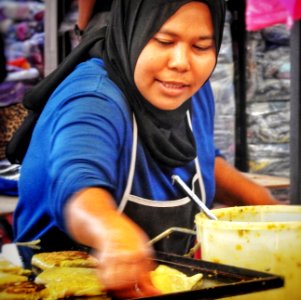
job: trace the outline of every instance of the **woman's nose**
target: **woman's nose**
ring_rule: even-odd
[[[169,68],[174,69],[180,72],[185,72],[189,70],[190,68],[189,56],[189,52],[186,46],[184,45],[177,45],[172,49],[169,60]]]

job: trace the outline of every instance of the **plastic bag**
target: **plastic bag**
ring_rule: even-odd
[[[287,10],[289,14],[290,17],[294,20],[296,20],[301,19],[301,0],[278,0]]]
[[[246,22],[247,30],[251,31],[254,30],[259,30],[271,26],[282,23],[287,24],[288,27],[292,27],[293,21],[301,18],[301,0],[260,0],[262,1],[254,0],[247,0],[246,15]]]

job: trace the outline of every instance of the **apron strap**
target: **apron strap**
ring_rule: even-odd
[[[126,187],[124,191],[123,196],[118,208],[118,211],[121,212],[123,211],[127,203],[132,187],[133,180],[134,176],[136,161],[137,148],[138,138],[138,132],[136,119],[134,113],[133,116],[133,142],[131,156],[130,166],[129,170],[129,174]],[[201,199],[206,205],[206,195],[202,174],[200,164],[198,158],[196,157],[195,161],[196,171],[200,189],[201,195]],[[192,131],[193,131],[190,113],[187,110],[187,115],[188,123]]]
[[[199,162],[198,155],[195,159],[195,163],[197,176],[199,184],[201,195],[201,199],[206,205],[206,193],[204,185],[203,176],[202,177],[201,167]],[[187,110],[187,117],[188,123],[192,132],[193,132],[193,130],[191,118],[189,110]]]
[[[138,140],[138,132],[136,119],[134,113],[133,116],[133,142],[131,156],[130,166],[129,170],[129,174],[126,187],[124,191],[122,199],[118,208],[118,211],[121,212],[123,211],[127,202],[128,195],[130,194],[132,186],[132,184],[134,176],[136,161],[137,146]]]

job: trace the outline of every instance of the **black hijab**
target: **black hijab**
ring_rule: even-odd
[[[134,83],[134,71],[137,60],[143,48],[164,23],[171,16],[182,6],[192,0],[114,0],[112,5],[110,22],[107,28],[95,28],[85,35],[82,41],[59,66],[56,70],[49,75],[26,94],[23,102],[25,107],[30,110],[29,120],[25,120],[23,128],[21,127],[7,149],[7,155],[9,160],[16,162],[16,152],[20,152],[18,144],[22,140],[22,148],[27,147],[22,136],[30,136],[32,128],[52,92],[65,77],[73,70],[76,65],[90,57],[103,57],[110,79],[115,82],[124,93],[128,102],[137,120],[139,137],[145,148],[158,162],[170,167],[175,167],[183,165],[195,158],[196,154],[194,139],[186,118],[186,113],[190,108],[191,101],[189,98],[180,108],[170,111],[163,111],[153,106],[143,98]],[[224,0],[201,0],[200,2],[207,4],[212,14],[217,53],[221,45],[224,22],[225,6]],[[25,151],[17,154],[17,162],[22,161]]]
[[[165,111],[158,109],[145,100],[137,89],[134,82],[134,73],[135,65],[140,54],[144,47],[165,22],[170,17],[182,6],[192,0],[117,0],[113,3],[111,24],[108,28],[105,45],[104,60],[110,77],[124,92],[137,120],[139,136],[141,140],[154,158],[159,162],[171,167],[175,167],[183,165],[195,158],[196,152],[194,138],[187,121],[186,112],[190,107],[191,101],[189,98],[180,108],[170,111]],[[224,2],[221,0],[203,0],[201,1],[209,6],[213,18],[213,22],[216,38],[216,48],[218,54],[222,37],[224,18]]]

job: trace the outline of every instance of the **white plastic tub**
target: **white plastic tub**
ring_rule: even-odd
[[[202,213],[196,215],[197,236],[201,246],[202,259],[208,261],[251,269],[283,275],[285,279],[285,287],[269,291],[230,298],[240,300],[244,299],[293,300],[301,300],[301,206],[282,205],[276,206],[250,206],[223,208],[212,210],[218,220],[210,220]]]

